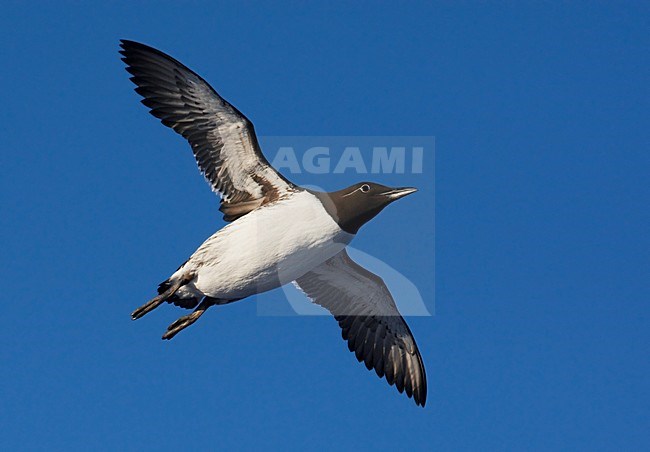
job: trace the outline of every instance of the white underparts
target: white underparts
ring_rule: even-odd
[[[227,299],[242,298],[273,289],[296,279],[339,252],[349,243],[354,236],[342,230],[325,210],[319,200],[308,191],[293,193],[289,198],[257,209],[222,228],[203,243],[182,268],[172,275],[171,279],[179,278],[188,271],[196,275],[194,281],[180,289],[178,295],[182,297],[207,295],[214,298]]]

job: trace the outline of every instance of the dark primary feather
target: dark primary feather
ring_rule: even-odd
[[[150,108],[150,113],[188,140],[200,169],[214,190],[222,196],[221,210],[226,221],[232,221],[262,205],[276,201],[297,188],[274,170],[262,154],[251,122],[240,112],[225,100],[201,77],[173,58],[151,47],[133,41],[121,40],[121,52],[133,82],[137,85],[136,92],[143,97],[142,103]]]
[[[407,397],[413,397],[416,404],[424,406],[426,402],[427,387],[425,370],[421,356],[409,327],[401,316],[389,291],[382,279],[355,263],[345,250],[296,280],[297,286],[314,302],[328,309],[334,316],[342,330],[343,339],[347,341],[349,350],[354,353],[358,361],[364,363],[368,370],[374,369],[379,377],[385,377],[390,386],[394,384],[400,393],[406,391]]]

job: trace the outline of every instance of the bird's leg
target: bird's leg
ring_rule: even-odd
[[[165,333],[162,337],[162,339],[172,339],[177,333],[193,324],[208,308],[214,304],[213,298],[205,297],[198,306],[191,314],[181,317],[170,325]]]
[[[162,293],[152,299],[132,312],[131,316],[133,320],[137,320],[149,312],[156,308],[170,297],[174,295],[178,289],[191,281],[195,277],[188,273]]]

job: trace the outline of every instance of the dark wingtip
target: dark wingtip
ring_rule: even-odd
[[[141,43],[134,41],[126,39],[121,39],[119,40],[120,44],[120,47],[124,48],[129,47],[135,47],[139,46],[143,47],[147,47],[147,46]]]
[[[119,45],[121,50],[118,52],[121,53],[123,55],[125,54],[127,47],[128,47],[132,44],[136,44],[134,43],[136,42],[124,39],[120,39],[119,41]]]
[[[145,44],[139,42],[126,39],[120,39],[120,48],[119,53],[127,57],[128,53],[140,51],[146,51],[161,55],[165,57],[169,56],[160,51],[152,47]]]

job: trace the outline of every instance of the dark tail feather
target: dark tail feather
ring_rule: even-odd
[[[158,290],[159,295],[155,297],[142,306],[135,310],[131,315],[132,319],[135,320],[140,318],[157,307],[165,301],[171,301],[172,297],[176,297],[177,300],[182,300],[174,295],[179,288],[187,284],[194,278],[193,275],[187,274],[181,279],[175,282],[168,280],[160,284]]]
[[[188,309],[192,309],[196,308],[201,300],[201,297],[196,297],[182,298],[176,293],[164,300],[175,305],[182,308]],[[171,281],[168,279],[160,284],[158,288],[158,295],[162,294],[169,290],[172,285]]]

